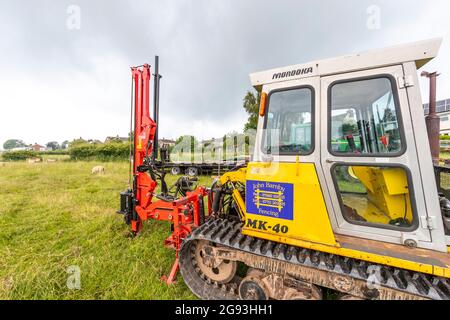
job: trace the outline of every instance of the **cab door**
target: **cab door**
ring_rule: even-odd
[[[420,222],[427,216],[422,183],[417,157],[417,152],[406,90],[399,85],[399,80],[403,78],[403,69],[401,65],[364,71],[321,77],[321,136],[320,141],[321,155],[320,160],[325,182],[324,192],[326,196],[327,207],[335,233],[395,243],[403,243],[416,244],[420,247],[431,241],[430,230]]]
[[[298,245],[304,241],[324,244],[332,246],[336,244],[324,199],[322,187],[322,177],[320,165],[320,77],[309,77],[307,78],[281,82],[263,86],[262,92],[267,95],[264,115],[260,115],[258,125],[253,161],[248,164],[246,172],[245,215],[243,234]]]

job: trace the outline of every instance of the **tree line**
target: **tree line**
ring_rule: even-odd
[[[32,148],[32,146],[34,145],[25,143],[23,140],[17,139],[9,139],[4,142],[3,147],[4,150],[9,151],[7,150]],[[45,144],[45,146],[48,151],[52,151],[65,149],[68,147],[69,141],[65,140],[61,144],[56,141],[51,141]]]
[[[9,139],[3,143],[3,149],[6,151],[2,155],[3,160],[25,160],[28,158],[38,157],[43,154],[68,154],[72,160],[127,160],[130,153],[130,144],[119,139],[112,139],[104,143],[97,140],[86,140],[79,138],[70,142],[66,140],[60,143],[53,141],[46,143],[46,151],[38,151],[32,150],[32,146],[19,139]],[[169,146],[169,152],[189,152],[194,153],[200,150],[207,150],[211,153],[216,152],[216,148],[212,145],[221,145],[222,150],[235,150],[238,144],[242,145],[242,140],[245,145],[246,153],[251,142],[249,139],[240,137],[243,135],[235,132],[231,132],[220,138],[200,142],[196,137],[189,135],[180,136],[176,141],[175,146]],[[260,94],[248,90],[243,99],[243,108],[248,114],[248,120],[244,127],[244,132],[251,130],[256,130],[258,117]],[[187,143],[187,147],[183,145]]]

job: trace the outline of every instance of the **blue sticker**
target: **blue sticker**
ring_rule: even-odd
[[[246,211],[247,213],[271,217],[288,220],[293,220],[293,184],[264,181],[258,181],[246,180]]]

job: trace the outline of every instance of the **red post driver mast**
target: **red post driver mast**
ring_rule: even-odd
[[[132,168],[133,186],[131,190],[127,190],[121,193],[121,206],[119,213],[123,214],[127,224],[131,224],[131,229],[134,234],[139,233],[145,220],[151,219],[169,221],[172,225],[172,234],[163,242],[166,246],[176,250],[176,258],[169,276],[163,279],[169,284],[173,283],[179,268],[178,261],[178,255],[183,239],[204,221],[205,217],[204,198],[208,196],[209,190],[203,187],[186,188],[186,185],[191,186],[191,182],[184,180],[179,179],[172,193],[167,186],[164,179],[166,173],[155,165],[156,157],[153,156],[157,129],[157,124],[150,116],[150,67],[147,63],[138,67],[131,67],[132,72],[134,100],[134,115],[133,164]],[[158,185],[157,180],[161,180],[161,194],[154,194]]]

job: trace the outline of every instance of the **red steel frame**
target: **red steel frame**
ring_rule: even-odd
[[[131,227],[133,232],[137,234],[141,231],[143,221],[150,219],[165,221],[170,221],[173,225],[173,232],[164,242],[165,246],[172,248],[176,250],[176,258],[170,273],[166,278],[164,275],[163,279],[168,284],[174,283],[179,268],[178,259],[178,255],[183,239],[191,233],[195,227],[200,226],[200,210],[203,210],[200,205],[201,198],[208,196],[208,190],[203,187],[199,187],[191,192],[187,192],[186,197],[170,201],[160,200],[152,201],[157,184],[145,170],[139,170],[140,166],[144,165],[144,160],[151,156],[153,149],[156,130],[157,125],[150,116],[150,66],[146,64],[140,67],[132,67],[132,74],[134,83],[135,103],[134,159],[133,164],[135,212],[134,219],[131,220]]]

